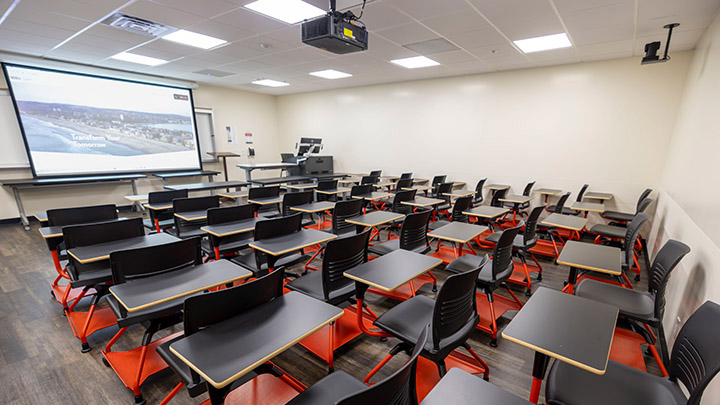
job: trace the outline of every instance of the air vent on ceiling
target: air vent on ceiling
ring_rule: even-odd
[[[119,13],[116,13],[101,22],[102,23],[121,30],[146,36],[159,37],[176,30],[176,28],[153,22],[148,20]]]

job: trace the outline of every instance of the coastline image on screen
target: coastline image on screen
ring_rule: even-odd
[[[48,176],[148,172],[201,169],[191,92],[187,89],[9,64],[4,64],[5,73],[17,112],[34,175],[38,177]]]

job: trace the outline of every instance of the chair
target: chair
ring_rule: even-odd
[[[147,209],[150,218],[143,221],[144,226],[159,233],[174,226],[174,214],[172,209],[157,210],[153,209]],[[172,205],[172,201],[177,198],[188,198],[188,190],[172,190],[168,191],[148,192],[148,205],[162,206],[163,205]]]
[[[519,204],[511,203],[505,203],[505,207],[512,208],[515,210],[522,210],[526,209],[530,207],[530,203],[529,201],[524,203]],[[532,181],[526,185],[522,194],[524,196],[530,196],[532,189],[534,186],[536,182]]]
[[[473,196],[467,196],[465,197],[461,197],[455,200],[449,220],[437,220],[429,224],[429,229],[434,230],[446,225],[452,222],[458,222],[469,223],[469,215],[462,213],[469,210],[472,204]]]
[[[486,183],[487,179],[488,178],[484,178],[484,179],[479,180],[475,188],[475,195],[474,193],[473,198],[472,202],[474,206],[476,204],[480,204],[484,201],[483,192],[484,184]]]
[[[434,197],[438,195],[437,191],[437,187],[441,184],[446,182],[447,175],[437,175],[433,177],[431,184],[432,190],[431,195]]]
[[[338,188],[338,180],[326,180],[324,181],[319,181],[317,185],[316,190],[324,191],[329,190],[334,190]],[[317,193],[317,201],[326,201],[328,200],[333,201],[337,201],[337,195],[329,195],[321,193]]]
[[[211,234],[208,234],[209,240],[203,239],[201,245],[203,250],[208,256],[213,257],[217,260],[220,260],[222,256],[231,255],[239,251],[247,248],[252,238],[252,231],[222,237]],[[225,223],[254,219],[254,207],[249,204],[235,206],[212,208],[208,209],[207,214],[207,225],[217,225]]]
[[[720,320],[720,305],[707,301],[694,312],[682,327],[675,341],[668,367],[669,378],[660,377],[646,373],[613,361],[609,361],[604,376],[597,375],[560,361],[554,362],[546,380],[546,399],[548,404],[559,405],[580,403],[589,405],[602,404],[625,405],[647,404],[666,405],[696,405],[700,404],[704,390],[720,370],[720,349],[717,343],[720,339],[720,328],[714,327]],[[688,398],[679,384],[680,382],[689,394]]]
[[[173,200],[173,207],[175,227],[166,231],[180,238],[189,238],[207,235],[200,228],[206,224],[206,211],[211,208],[216,208],[220,206],[219,196],[208,196],[204,197],[177,198]],[[195,220],[187,220],[180,217],[187,213],[196,213],[198,212],[205,212],[204,218]]]
[[[325,377],[287,403],[287,405],[309,405],[324,404],[347,405],[382,404],[405,405],[416,405],[418,401],[416,387],[416,372],[418,359],[422,350],[427,344],[430,328],[426,325],[421,332],[417,340],[413,342],[414,348],[408,361],[391,375],[382,381],[369,387],[342,371],[335,372]]]
[[[364,205],[364,201],[360,199],[352,199],[354,200],[340,201],[336,202],[333,210],[332,221],[332,233],[339,236],[354,233],[356,229],[356,225],[345,222],[345,220],[362,215],[362,210]]]
[[[399,249],[409,250],[418,253],[424,254],[430,251],[430,248],[427,233],[429,219],[432,212],[428,210],[409,214],[405,218],[401,226],[399,238],[389,240],[370,247],[369,251],[377,255],[383,255]]]
[[[233,317],[282,296],[282,284],[284,277],[284,269],[278,267],[276,270],[261,278],[230,288],[191,297],[184,300],[183,313],[184,335],[162,343],[156,350],[159,355],[176,375],[180,378],[180,382],[163,400],[160,404],[165,405],[186,385],[189,396],[194,398],[208,390],[205,380],[170,351],[169,346],[182,338],[191,335],[203,329]],[[251,375],[256,376],[260,370],[267,370],[267,367],[260,366]],[[269,371],[278,371],[275,367]]]
[[[397,191],[401,191],[405,188],[409,188],[412,187],[413,182],[413,178],[402,178],[397,180],[395,188]]]
[[[70,279],[70,288],[82,288],[82,291],[72,304],[64,311],[74,333],[81,341],[83,353],[89,352],[91,348],[87,341],[87,337],[96,331],[114,324],[114,319],[107,316],[109,310],[105,308],[96,308],[99,301],[108,294],[108,287],[112,280],[112,274],[109,260],[100,260],[87,263],[82,263],[76,259],[72,255],[68,255],[67,273]],[[86,225],[68,226],[63,229],[64,244],[68,250],[79,247],[93,245],[137,237],[144,236],[145,233],[141,217],[126,220],[96,223]],[[97,292],[92,297],[88,312],[75,311],[75,307],[91,288]]]
[[[515,295],[505,283],[512,274],[514,267],[512,259],[514,240],[525,223],[521,221],[516,227],[504,229],[501,234],[493,250],[492,261],[487,261],[482,257],[474,255],[464,255],[447,265],[445,269],[452,273],[460,273],[470,271],[480,266],[481,270],[477,278],[477,286],[479,290],[477,299],[481,299],[480,294],[484,294],[488,303],[489,314],[480,314],[481,320],[476,327],[491,334],[492,338],[490,343],[491,347],[497,347],[497,319],[503,315],[507,310],[518,310],[522,308],[522,304]],[[505,287],[512,297],[514,301],[503,297],[494,295],[494,291],[501,286]],[[496,311],[496,298],[502,306]],[[489,329],[486,322],[490,322]]]
[[[656,329],[660,342],[661,356],[659,356],[651,334],[640,327],[632,329],[639,331],[643,336],[661,369],[668,365],[668,352],[662,320],[664,315],[665,305],[665,292],[670,275],[682,258],[690,252],[690,248],[684,243],[674,240],[669,240],[657,253],[650,270],[648,292],[642,292],[592,280],[584,280],[575,287],[575,295],[616,306],[621,310],[619,314],[634,323],[638,322]]]
[[[458,348],[462,346],[470,353],[477,364],[466,363],[477,373],[483,373],[486,381],[489,377],[489,369],[485,363],[474,351],[467,342],[479,320],[475,296],[476,281],[484,263],[488,262],[488,257],[484,256],[478,267],[465,272],[449,276],[443,284],[435,300],[423,295],[413,297],[390,309],[375,320],[373,324],[401,341],[390,352],[363,380],[367,385],[374,375],[396,354],[403,350],[407,351],[416,341],[428,324],[430,325],[429,338],[419,355],[435,363],[440,379],[447,373],[446,359]]]
[[[410,188],[412,184],[412,179],[397,180],[395,192],[390,197],[377,200],[379,203],[383,204],[382,208],[385,209],[389,208],[395,212],[396,204],[396,199],[398,194],[403,193],[403,197],[409,195],[408,193],[412,192],[412,196],[411,200],[415,198],[415,194],[417,190],[404,190],[404,188]],[[404,197],[404,198],[399,201],[407,201],[408,199]],[[409,207],[406,204],[405,207]],[[412,209],[409,210],[411,213]]]
[[[412,177],[413,173],[411,172],[401,173],[400,179],[411,179],[412,181]]]
[[[59,226],[108,221],[114,220],[118,218],[117,207],[113,204],[78,207],[55,209],[47,210],[48,226]],[[59,281],[64,278],[70,280],[66,270],[59,261],[67,259],[64,242],[62,238],[47,238],[45,241],[51,254],[55,269],[58,274],[51,286],[51,292],[57,301],[63,305],[63,309],[68,310],[67,302],[77,297],[78,290],[73,291],[69,284],[60,286]]]
[[[291,207],[294,207],[312,203],[313,201],[313,191],[311,190],[305,191],[293,192],[284,194],[281,207],[281,212],[282,216],[291,216],[299,212],[291,210]],[[304,227],[315,225],[315,222],[310,214],[311,218],[302,222],[301,226]],[[301,213],[304,218],[305,213]]]
[[[595,224],[589,231],[598,235],[595,240],[595,243],[599,243],[602,239],[613,240],[622,239],[626,232],[626,226],[618,226],[602,224]],[[645,211],[652,201],[650,198],[645,198],[637,207],[636,215]]]
[[[564,206],[567,200],[566,198],[561,205],[559,201],[556,205],[551,205],[546,208],[549,212],[565,214],[566,215],[573,215],[575,216],[580,215],[581,211],[575,210],[569,208]],[[584,184],[581,189],[576,199],[576,202],[580,202],[585,192],[589,185],[588,184]]]
[[[443,213],[450,216],[449,211],[452,205],[451,200],[452,202],[451,196],[445,194],[452,192],[453,187],[453,183],[448,182],[438,185],[435,189],[436,193],[435,198],[444,200],[444,202],[434,206],[437,214]]]
[[[371,174],[372,175],[362,176],[361,179],[360,185],[370,185],[378,183],[379,177]]]
[[[285,287],[291,290],[299,292],[332,305],[338,306],[353,302],[348,302],[355,294],[355,286],[354,281],[344,276],[344,272],[367,261],[368,246],[370,230],[366,230],[362,233],[329,241],[325,247],[321,270],[309,273],[286,284]],[[343,314],[343,318],[348,318],[344,321],[340,319],[329,324],[331,347],[328,343],[328,339],[322,339],[319,344],[303,340],[299,343],[317,354],[327,362],[331,373],[334,369],[333,362],[333,351],[361,334],[360,329],[347,327],[348,320],[351,326],[355,321],[355,311],[350,310]]]
[[[414,211],[414,207],[407,204],[403,204],[404,201],[410,201],[414,200],[417,192],[417,190],[403,190],[397,192],[393,197],[391,207],[391,212],[406,215],[410,214]],[[393,229],[399,227],[403,223],[404,219],[400,219],[388,223],[386,227]]]
[[[382,170],[374,170],[369,173],[370,176],[379,177],[381,176],[382,172]]]
[[[258,277],[267,274],[270,269],[277,267],[288,267],[301,262],[306,261],[310,258],[301,251],[292,252],[276,257],[254,249],[247,253],[238,255],[230,260],[254,273],[254,277]],[[258,241],[291,234],[301,230],[301,223],[302,217],[301,212],[290,216],[262,220],[257,222],[254,231],[254,241]]]
[[[601,213],[601,217],[623,224],[631,221],[638,212],[642,212],[645,210],[640,208],[641,205],[646,198],[652,193],[652,189],[646,188],[641,194],[637,202],[636,209],[635,213],[627,213],[615,211],[605,211]]]
[[[495,207],[500,207],[500,208],[504,207],[504,203],[499,200],[503,198],[507,195],[508,189],[503,189],[499,190],[495,190],[493,194],[491,199],[490,206]]]
[[[272,186],[270,187],[253,187],[248,190],[248,200],[278,197],[280,194],[280,186]],[[265,216],[279,215],[279,204],[259,205],[261,204],[253,204],[256,212],[256,216],[260,215]]]
[[[373,190],[373,185],[371,184],[363,184],[359,185],[356,185],[351,187],[350,198],[351,200],[355,198],[352,197],[359,196],[370,194]],[[363,208],[365,208],[367,204],[367,201],[363,199]]]
[[[523,266],[523,272],[518,276],[515,272],[507,281],[512,283],[526,286],[526,297],[531,295],[532,282],[530,277],[530,273],[526,258],[529,256],[535,263],[536,267],[535,269],[538,273],[537,278],[538,282],[542,280],[542,268],[536,258],[530,250],[536,245],[538,240],[537,233],[537,227],[540,214],[545,209],[545,205],[534,207],[526,220],[522,234],[517,235],[513,243],[513,253],[517,255],[521,261]],[[485,240],[491,243],[497,243],[503,232],[495,232],[487,237]]]
[[[178,298],[146,309],[130,312],[112,295],[107,298],[108,305],[115,315],[120,329],[106,346],[103,352],[105,365],[112,367],[124,383],[135,394],[135,404],[145,404],[140,388],[146,378],[168,367],[154,350],[157,346],[177,336],[179,332],[153,341],[153,337],[157,332],[182,322],[181,312],[185,298]],[[161,245],[111,252],[110,257],[113,283],[117,285],[136,280],[199,265],[203,262],[199,238],[195,237]],[[112,347],[130,326],[143,324],[145,328],[138,356],[135,349],[126,351],[113,351]]]

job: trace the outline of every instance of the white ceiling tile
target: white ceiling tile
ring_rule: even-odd
[[[393,43],[379,36],[375,35],[370,37],[368,40],[368,50],[367,52],[374,56],[387,60],[415,56],[419,55],[418,54],[408,49]]]
[[[203,21],[202,17],[173,8],[164,6],[159,3],[152,2],[148,0],[140,0],[121,9],[122,13],[178,28],[184,28]]]
[[[216,21],[206,20],[200,23],[184,28],[187,30],[201,34],[210,36],[224,40],[228,42],[232,42],[250,37],[254,35],[254,33],[237,28],[236,27],[220,23]]]
[[[115,41],[123,42],[130,45],[138,45],[153,40],[155,38],[121,30],[102,24],[97,24],[82,33],[97,37],[109,39]]]
[[[662,27],[667,24],[677,22],[681,24],[675,31],[702,29],[706,28],[710,21],[716,14],[720,4],[717,0],[695,0],[689,1],[667,0],[639,0],[638,19],[638,36],[644,36],[651,35],[665,31]]]
[[[426,40],[437,38],[439,36],[417,22],[413,22],[398,26],[381,30],[377,30],[375,33],[396,44],[401,45],[409,44]],[[368,39],[372,41],[373,37]]]
[[[547,0],[470,0],[478,9],[484,15],[488,18],[506,35],[512,40],[516,40],[559,33],[564,32],[560,21]]]
[[[82,33],[60,47],[59,49],[67,49],[72,50],[71,47],[76,47],[87,46],[99,49],[105,49],[113,54],[127,50],[127,49],[137,44],[129,44],[126,42],[113,40],[84,33]],[[79,51],[80,47],[75,50]]]
[[[627,40],[598,43],[587,45],[577,45],[576,47],[584,61],[589,57],[603,55],[613,55],[624,52],[628,57],[632,55],[633,41],[630,39]]]
[[[464,50],[459,50],[455,51],[446,52],[430,55],[428,57],[444,65],[447,65],[457,63],[473,61],[477,61],[477,58],[468,52]]]
[[[632,51],[626,51],[624,52],[618,52],[606,54],[594,55],[583,56],[583,62],[591,62],[595,61],[612,59],[632,57]],[[640,63],[638,59],[638,64]]]
[[[202,52],[202,49],[181,44],[159,38],[136,49],[137,51],[146,50],[157,53],[158,55],[163,54],[165,55],[164,59],[188,56]]]
[[[634,24],[625,24],[623,25],[616,25],[586,30],[581,29],[579,30],[570,31],[570,35],[573,41],[577,45],[583,45],[603,43],[610,43],[625,40],[630,40],[633,38]]]
[[[12,18],[8,18],[3,22],[2,27],[11,30],[24,33],[42,36],[57,39],[60,41],[64,40],[74,34],[76,31],[68,29],[63,29],[25,21]]]
[[[634,12],[635,4],[634,0],[615,0],[611,3],[603,5],[596,4],[591,6],[587,3],[585,7],[579,8],[577,2],[573,0],[554,0],[560,15],[568,29],[571,33],[577,30],[589,30],[601,28],[609,26],[629,26],[631,30],[634,25]]]
[[[290,26],[283,29],[265,33],[262,37],[268,38],[296,47],[303,45],[302,40],[301,25],[293,25],[295,26]]]
[[[238,43],[232,43],[213,50],[211,52],[224,55],[227,57],[231,57],[233,58],[232,62],[239,60],[243,60],[260,56],[265,55],[271,53],[270,51],[259,48],[249,48]]]
[[[305,45],[292,50],[280,52],[276,54],[287,59],[291,63],[295,64],[308,62],[318,60],[324,60],[336,55],[310,46]]]
[[[452,34],[447,36],[447,38],[461,48],[469,49],[487,46],[503,44],[508,44],[507,40],[493,28],[489,28],[489,29]]]
[[[448,66],[454,71],[458,72],[462,74],[469,74],[482,73],[494,71],[493,67],[485,62],[478,60],[472,61],[452,64]]]
[[[264,33],[273,31],[288,27],[288,24],[267,17],[244,8],[241,8],[214,18],[213,20],[255,33]],[[247,1],[244,3],[248,3],[251,1]]]
[[[40,8],[35,7],[28,3],[20,2],[13,10],[8,18],[30,22],[42,25],[76,31],[85,28],[94,21],[59,14]]]
[[[51,0],[49,1],[21,1],[12,12],[12,15],[23,19],[32,18],[32,14],[39,13],[52,13],[57,15],[70,17],[72,19],[81,19],[86,21],[93,22],[101,18],[111,12],[115,7],[98,2],[89,3],[72,0]]]
[[[468,8],[468,3],[464,0],[453,0],[431,1],[405,0],[393,0],[388,3],[416,19],[423,19],[435,16],[452,13],[452,12]]]
[[[259,50],[265,53],[265,54],[289,50],[296,48],[300,44],[289,44],[263,35],[259,35],[235,42],[236,44],[255,50]],[[269,46],[268,49],[262,46]]]
[[[222,47],[215,50],[207,51],[202,52],[194,55],[194,57],[201,58],[212,62],[216,65],[220,65],[237,62],[238,61],[249,58],[251,56],[245,57],[240,57],[240,55],[225,54],[220,51],[226,47]]]
[[[485,30],[489,31],[495,29],[477,12],[471,8],[467,8],[453,13],[440,16],[436,16],[421,20],[422,23],[442,35],[446,36],[468,32]]]
[[[537,66],[550,66],[568,64],[575,63],[579,63],[583,60],[578,56],[572,56],[574,57],[562,58],[553,58],[545,60],[540,61],[536,61]]]
[[[179,0],[155,0],[158,2],[173,8],[202,17],[209,18],[217,16],[235,9],[239,7],[238,5],[232,4],[222,0],[201,0],[197,1]]]
[[[552,50],[537,52],[530,53],[526,54],[527,58],[535,62],[541,62],[550,61],[555,59],[560,60],[564,60],[572,58],[579,58],[577,51],[572,47],[567,47],[569,48],[564,48]]]
[[[361,20],[363,22],[367,25],[368,30],[373,31],[391,27],[408,23],[414,21],[409,16],[390,5],[392,3],[371,3],[366,6],[364,14]]]
[[[703,34],[705,30],[694,30],[692,31],[680,31],[676,32],[674,31],[672,36],[669,51],[670,56],[673,51],[679,51],[692,49]],[[657,35],[657,36],[638,37],[636,43],[636,55],[644,55],[644,47],[646,43],[660,41],[661,43],[661,47],[658,53],[660,54],[664,53],[666,41],[666,36]]]

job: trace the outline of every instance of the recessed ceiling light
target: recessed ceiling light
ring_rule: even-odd
[[[304,20],[323,15],[327,12],[301,0],[258,0],[243,6],[254,11],[282,21],[291,24],[297,23]]]
[[[391,60],[392,63],[402,66],[406,68],[411,69],[433,66],[439,65],[439,63],[431,59],[424,56],[416,56],[418,57],[413,57]]]
[[[163,39],[182,44],[204,49],[210,49],[226,43],[228,42],[225,40],[205,35],[185,30],[178,30],[162,37]]]
[[[115,55],[111,56],[111,59],[121,60],[123,61],[140,64],[151,66],[155,66],[169,62],[166,60],[140,55],[128,52],[122,52]]]
[[[253,84],[271,87],[279,87],[288,86],[289,84],[290,83],[269,79],[261,79],[250,82]]]
[[[530,53],[548,50],[570,47],[572,46],[566,34],[564,33],[513,41],[524,53]]]
[[[311,75],[327,79],[337,79],[350,77],[353,75],[343,72],[338,71],[336,70],[330,69],[328,70],[318,71],[308,73]]]

